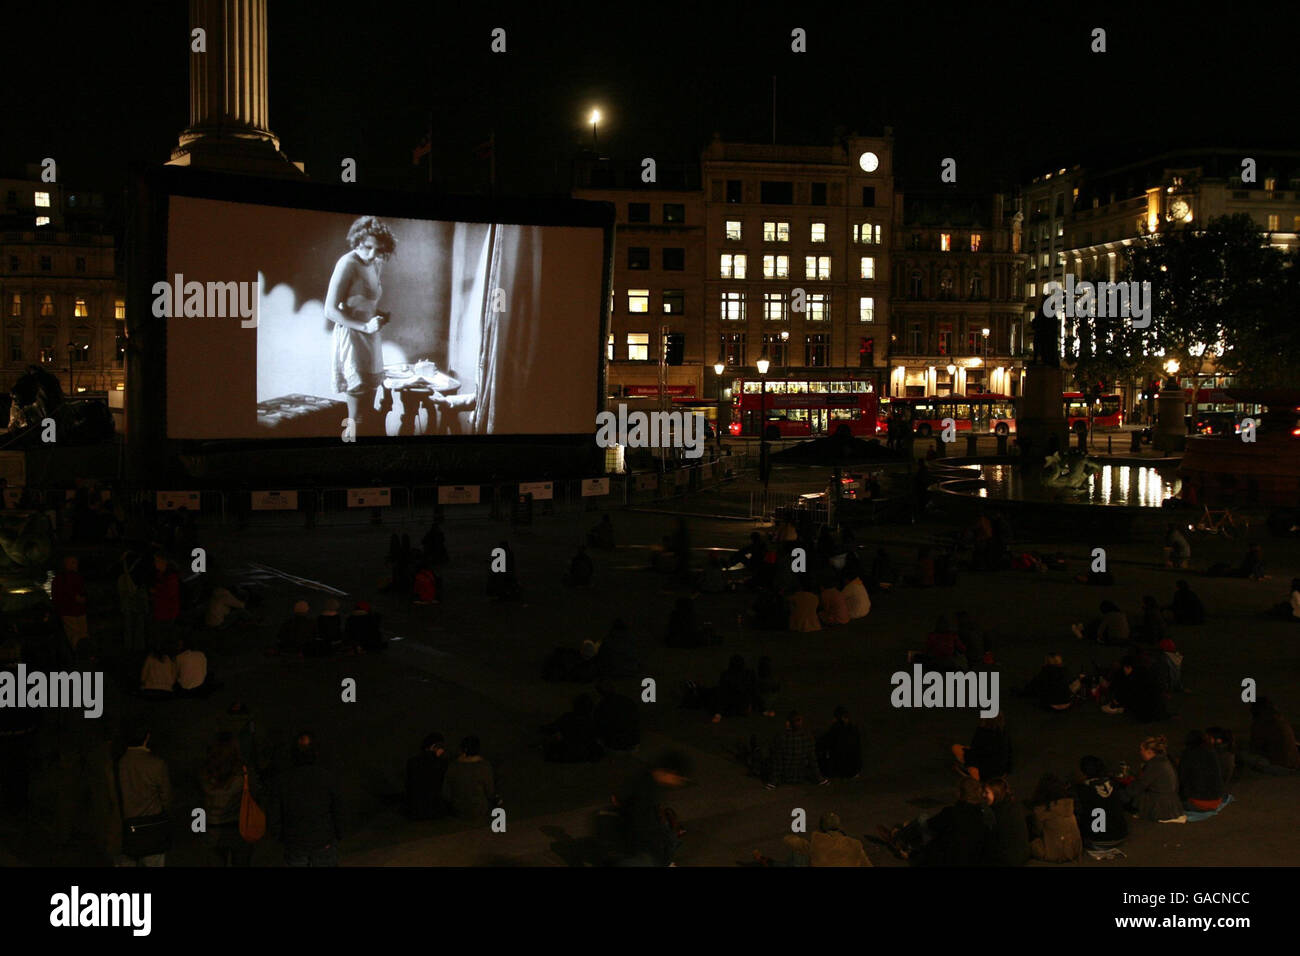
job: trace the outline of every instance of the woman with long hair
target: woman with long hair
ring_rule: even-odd
[[[356,435],[383,430],[384,422],[372,418],[374,396],[382,381],[383,367],[379,330],[388,320],[375,310],[383,291],[380,282],[383,265],[395,252],[396,240],[386,225],[378,217],[368,216],[356,219],[346,235],[351,250],[342,256],[335,265],[325,300],[325,318],[333,325],[332,366],[335,390],[344,394]]]
[[[1139,744],[1139,753],[1144,763],[1135,781],[1127,788],[1126,801],[1137,815],[1146,820],[1162,822],[1185,822],[1183,805],[1179,795],[1179,784],[1177,772],[1169,759],[1166,736],[1160,735],[1146,738]]]
[[[240,835],[239,822],[243,795],[245,767],[237,741],[231,733],[223,731],[209,747],[200,776],[206,822],[204,843],[217,865],[241,867],[250,865],[254,847]]]
[[[1046,774],[1040,780],[1030,806],[1032,815],[1030,851],[1032,858],[1049,862],[1075,862],[1082,856],[1083,844],[1074,813],[1074,801],[1069,785],[1055,774]]]

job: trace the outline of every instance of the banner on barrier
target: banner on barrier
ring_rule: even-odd
[[[176,510],[183,507],[192,511],[198,511],[200,507],[200,493],[196,491],[158,491],[156,495],[156,504],[157,510]]]
[[[520,482],[518,489],[518,494],[521,495],[532,493],[534,501],[553,500],[553,482]]]
[[[251,510],[257,511],[270,510],[298,510],[298,491],[253,491],[251,495]]]
[[[468,486],[438,486],[438,504],[478,504],[480,500],[480,486],[476,485]]]
[[[391,504],[391,488],[363,488],[359,489],[347,489],[348,508],[367,507],[383,507]]]
[[[597,478],[595,479],[586,479],[582,481],[581,496],[586,497],[608,495],[610,492],[610,482],[608,478]]]

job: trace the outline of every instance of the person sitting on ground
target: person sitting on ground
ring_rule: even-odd
[[[1162,692],[1167,695],[1174,693],[1185,693],[1181,675],[1182,671],[1183,655],[1179,653],[1173,640],[1167,637],[1161,640],[1152,658],[1152,669]]]
[[[1118,669],[1109,682],[1109,701],[1100,708],[1107,714],[1128,713],[1138,721],[1145,723],[1167,719],[1168,715],[1158,677],[1150,663],[1138,655],[1128,655],[1120,661]]]
[[[437,576],[427,560],[422,560],[415,575],[413,583],[413,604],[423,606],[435,605],[439,603],[439,590]]]
[[[373,612],[369,602],[362,600],[355,601],[354,610],[348,615],[344,628],[344,641],[351,653],[363,654],[380,652],[386,649],[387,641],[383,633],[380,615]]]
[[[481,742],[477,736],[468,736],[461,741],[461,752],[458,758],[449,765],[444,780],[442,793],[443,799],[455,816],[481,824],[487,823],[491,811],[498,803],[492,766],[481,754]]]
[[[1209,736],[1202,730],[1193,730],[1188,733],[1183,754],[1178,764],[1179,794],[1188,810],[1213,811],[1218,809],[1227,795],[1227,787],[1223,779],[1220,763]]]
[[[1131,632],[1127,614],[1111,601],[1107,600],[1101,602],[1099,606],[1100,617],[1094,619],[1086,625],[1079,623],[1072,625],[1071,630],[1077,638],[1092,640],[1102,644],[1122,645],[1130,642]]]
[[[570,587],[586,587],[590,586],[594,573],[594,564],[583,545],[579,545],[575,554],[570,562],[568,573],[565,577],[563,583]]]
[[[1031,835],[1030,850],[1032,858],[1048,862],[1074,862],[1080,859],[1083,847],[1081,835],[1076,821],[1070,787],[1055,774],[1046,774],[1040,780],[1034,796],[1030,802],[1031,818]]]
[[[1178,794],[1179,786],[1177,773],[1167,754],[1167,741],[1164,735],[1144,739],[1139,746],[1139,752],[1143,765],[1136,779],[1128,786],[1124,796],[1124,801],[1129,809],[1142,819],[1158,822],[1185,822],[1185,817],[1182,802]]]
[[[806,584],[789,596],[788,630],[799,633],[807,633],[821,630],[821,620],[817,610],[821,600],[811,584]]]
[[[641,738],[638,704],[633,699],[616,693],[608,681],[601,681],[596,684],[598,699],[592,713],[592,718],[598,742],[609,751],[630,752],[638,750]]]
[[[601,518],[597,525],[588,532],[587,539],[588,546],[600,550],[615,550],[614,530],[612,524],[611,516],[606,512]]]
[[[834,719],[831,725],[815,742],[819,767],[823,775],[829,778],[856,778],[861,772],[863,764],[861,737],[857,727],[851,722],[847,708],[838,705],[834,712]]]
[[[343,644],[343,618],[339,615],[340,603],[336,598],[331,597],[326,599],[322,614],[316,619],[317,633],[313,650],[319,652],[323,656],[341,649]]]
[[[956,803],[929,817],[923,814],[913,821],[888,829],[882,827],[878,830],[889,847],[901,858],[914,860],[918,865],[935,866],[978,866],[988,860],[993,820],[983,783],[970,778],[963,778],[959,783]]]
[[[1122,844],[1128,835],[1128,822],[1125,814],[1120,790],[1106,770],[1104,760],[1090,755],[1082,758],[1080,762],[1082,781],[1074,786],[1075,815],[1078,828],[1084,841],[1085,848],[1091,850],[1103,850],[1115,848]]]
[[[1186,580],[1178,580],[1176,584],[1176,589],[1169,609],[1169,613],[1173,623],[1180,625],[1198,625],[1206,622],[1206,612],[1203,604],[1200,599],[1191,589]]]
[[[841,590],[850,621],[866,617],[871,611],[871,600],[867,589],[856,567],[858,562],[854,559],[847,565],[841,577]]]
[[[448,809],[443,800],[443,786],[450,761],[446,751],[442,734],[434,732],[427,735],[422,742],[420,752],[407,762],[406,777],[407,815],[414,820],[425,820],[438,819],[447,815]]]
[[[178,653],[175,658],[177,677],[176,697],[204,697],[217,687],[211,677],[206,655],[202,651],[187,647],[183,638],[178,638],[176,644]]]
[[[1024,866],[1031,857],[1029,830],[1026,810],[1015,797],[1005,778],[996,778],[987,781],[984,786],[986,798],[993,814],[993,826],[987,845],[987,864],[997,866]]]
[[[790,865],[820,867],[868,867],[872,865],[866,854],[861,841],[847,835],[841,828],[840,818],[833,812],[828,812],[820,818],[819,829],[808,838],[797,834],[790,834],[783,838],[783,842],[790,855]],[[755,851],[755,857],[760,864],[770,866],[774,862]]]
[[[908,663],[920,663],[929,669],[947,672],[964,668],[966,662],[965,655],[966,649],[958,634],[950,625],[947,616],[940,616],[936,621],[933,629],[927,636],[924,652],[908,651]]]
[[[849,623],[850,617],[847,603],[842,592],[836,586],[836,580],[833,571],[827,570],[822,578],[820,596],[820,617],[824,626],[835,626]]]
[[[1235,777],[1237,761],[1235,739],[1231,730],[1217,726],[1206,728],[1206,733],[1210,740],[1218,761],[1222,778],[1226,786],[1230,785]]]
[[[1011,744],[1006,728],[1005,715],[1000,711],[996,716],[980,718],[969,746],[953,745],[952,751],[956,761],[956,770],[976,780],[988,781],[1006,775],[1011,770]]]
[[[1046,710],[1061,711],[1067,710],[1073,705],[1075,696],[1071,688],[1071,680],[1065,669],[1062,655],[1058,653],[1051,653],[1044,656],[1044,662],[1037,675],[1025,687],[1022,693],[1026,696],[1036,698],[1039,707]]]
[[[150,699],[171,699],[174,695],[174,689],[177,679],[177,666],[173,658],[165,649],[156,647],[150,650],[143,663],[140,680],[140,696]]]
[[[679,597],[671,613],[664,644],[671,648],[693,648],[701,646],[705,643],[701,628],[696,617],[694,602],[690,597]]]
[[[1164,619],[1155,597],[1147,594],[1143,599],[1142,622],[1136,629],[1133,636],[1136,641],[1150,645],[1159,645],[1167,636]]]
[[[730,590],[721,560],[717,552],[711,552],[701,575],[699,586],[701,592],[711,594],[721,593]]]
[[[1273,617],[1293,623],[1300,623],[1300,578],[1292,578],[1291,587],[1288,600],[1275,605],[1269,614]]]
[[[277,635],[277,645],[270,653],[282,653],[292,655],[303,655],[308,644],[315,640],[317,631],[315,623],[310,617],[310,607],[307,601],[301,600],[294,603],[292,616],[282,624]]]
[[[811,782],[826,785],[830,781],[822,775],[817,765],[815,740],[803,730],[803,716],[797,711],[792,711],[788,717],[785,728],[771,743],[769,775],[765,785],[766,789],[773,789],[782,784],[790,785]]]
[[[608,634],[600,647],[596,660],[596,666],[600,676],[609,678],[639,676],[639,664],[635,639],[622,617],[614,621]]]
[[[1251,705],[1252,721],[1246,756],[1250,767],[1266,773],[1292,772],[1300,768],[1300,752],[1293,728],[1273,702],[1268,697],[1261,697]]]
[[[714,723],[720,722],[724,716],[748,716],[754,713],[761,713],[767,716],[775,716],[775,712],[768,709],[758,691],[757,674],[746,666],[743,656],[736,654],[731,657],[727,669],[720,675],[717,688],[713,694],[714,708],[712,719]]]
[[[1164,547],[1166,567],[1188,568],[1190,562],[1191,550],[1190,545],[1180,529],[1175,524],[1169,523],[1166,527],[1166,533]]]
[[[219,584],[212,588],[208,601],[205,619],[205,627],[218,629],[253,621],[253,616],[246,608],[245,602],[239,599],[224,584]]]
[[[1270,575],[1266,574],[1262,558],[1262,546],[1258,544],[1252,544],[1249,548],[1240,565],[1235,568],[1224,562],[1216,563],[1205,573],[1211,577],[1227,577],[1242,578],[1257,581],[1270,580]]]
[[[571,763],[594,762],[603,757],[603,749],[597,739],[596,727],[593,718],[594,705],[590,694],[578,694],[573,700],[571,710],[541,729],[547,736],[543,746],[545,760],[549,762]]]

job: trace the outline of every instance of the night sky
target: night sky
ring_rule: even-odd
[[[728,139],[770,143],[772,75],[777,77],[778,141],[829,144],[837,131],[876,134],[887,124],[895,127],[899,184],[916,188],[937,184],[940,158],[957,157],[960,187],[1009,186],[1074,162],[1118,163],[1179,146],[1300,147],[1295,115],[1294,21],[1224,13],[1216,20],[1128,8],[1120,13],[1015,15],[995,7],[968,5],[949,15],[916,3],[899,11],[874,3],[823,15],[793,4],[777,17],[772,6],[631,4],[578,6],[420,3],[335,3],[270,0],[271,124],[289,158],[304,161],[314,179],[335,180],[342,157],[357,158],[361,184],[425,187],[425,174],[410,158],[433,114],[437,188],[460,193],[486,192],[489,166],[473,149],[496,130],[498,191],[517,194],[568,193],[572,157],[592,140],[585,118],[593,104],[601,109],[600,152],[625,161],[651,155],[662,163],[692,162],[715,130]],[[58,158],[61,181],[120,194],[129,162],[164,162],[188,118],[188,5],[180,0],[161,2],[21,4],[5,8],[10,88],[4,107],[0,165],[12,174],[48,155]],[[508,53],[489,53],[489,30],[507,28]],[[790,29],[807,29],[809,53],[790,53]],[[1090,30],[1107,28],[1108,53],[1089,53]]]

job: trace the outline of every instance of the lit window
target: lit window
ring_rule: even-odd
[[[763,260],[763,273],[765,278],[789,278],[789,257],[785,255],[764,255]]]
[[[826,240],[826,224],[823,222],[813,222],[810,227],[810,241],[816,243],[824,243]]]
[[[49,216],[38,216],[35,220],[35,224],[37,227],[48,226],[51,221]]]
[[[860,321],[864,323],[871,323],[875,321],[874,312],[874,297],[860,297]]]
[[[638,289],[634,290],[628,290],[628,313],[645,313],[649,311],[649,299],[650,293],[648,289]]]
[[[951,234],[945,233],[940,234],[940,246],[941,250],[946,252],[951,251]]]
[[[863,244],[880,244],[881,238],[881,226],[868,223],[853,224],[853,242]]]
[[[785,293],[764,293],[764,321],[786,321],[786,306]]]
[[[819,279],[826,280],[830,278],[831,260],[829,256],[806,256],[805,261],[805,274],[807,279]]]
[[[875,279],[874,257],[862,257],[860,261],[860,278],[865,279]]]
[[[86,270],[87,261],[85,257],[79,257],[81,256],[75,258],[75,271],[79,273],[84,273]]]
[[[744,321],[744,292],[723,292],[721,303],[721,319],[728,321]]]
[[[763,226],[763,242],[789,242],[789,223],[776,221],[764,221]]]
[[[722,278],[744,279],[746,275],[746,265],[747,257],[743,254],[721,254],[720,274]]]
[[[11,300],[10,315],[13,317],[22,317],[22,295],[18,293],[12,293]]]
[[[1032,297],[1036,296],[1037,292],[1037,286],[1035,282],[1031,282],[1027,284],[1027,293],[1028,297]]]
[[[971,252],[976,252],[980,251],[982,240],[981,234],[976,233],[972,233],[970,239],[970,248]]]
[[[1276,178],[1266,178],[1264,181],[1264,190],[1271,192],[1276,190]]]
[[[1044,268],[1048,267],[1050,263],[1050,254],[1045,252],[1041,256],[1041,260],[1040,265]],[[1104,236],[1103,232],[1103,241],[1105,241]]]
[[[50,194],[47,192],[34,192],[34,206],[41,208],[50,208]]]
[[[648,361],[649,333],[627,333],[628,359],[632,361]]]
[[[822,322],[829,321],[830,315],[830,299],[828,293],[813,293],[808,295],[806,302],[807,310],[807,321]]]
[[[663,290],[663,309],[665,313],[676,314],[680,314],[684,313],[684,290]]]
[[[1279,230],[1279,215],[1275,214],[1269,214],[1267,217],[1267,231],[1274,232]]]
[[[115,300],[114,312],[116,320],[124,320],[126,317],[126,313],[124,300]]]
[[[607,341],[607,360],[612,361],[614,360],[615,341],[615,337],[613,333],[609,333]]]
[[[88,313],[86,301],[84,298],[76,298],[74,305],[74,317],[80,318],[84,318],[88,317]]]
[[[39,314],[43,317],[52,317],[55,313],[53,299],[51,295],[44,295],[41,299]]]
[[[728,240],[733,240],[737,241],[742,239],[742,222],[737,220],[728,220],[725,224],[725,238]]]

